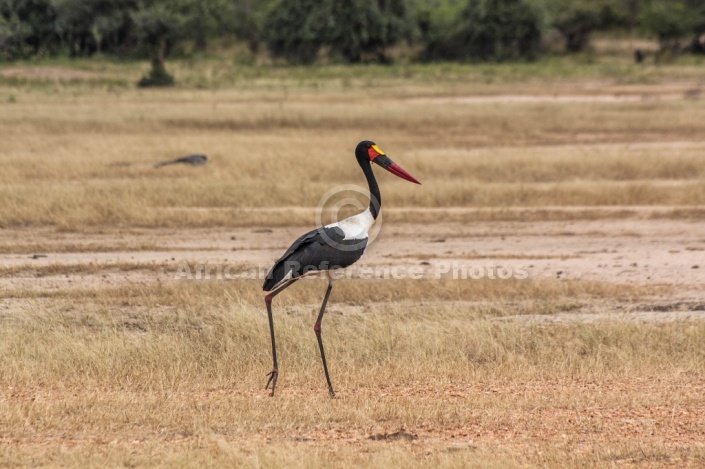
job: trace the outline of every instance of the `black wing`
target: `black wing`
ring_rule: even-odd
[[[296,240],[292,245],[275,264],[268,274],[263,285],[263,291],[270,291],[276,288],[291,272],[291,278],[297,278],[311,271],[329,270],[347,267],[360,259],[367,245],[367,238],[346,240],[343,231],[337,227],[322,227],[305,234]]]

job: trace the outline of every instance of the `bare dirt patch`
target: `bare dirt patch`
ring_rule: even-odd
[[[384,275],[383,267],[396,267],[402,275],[409,267],[420,268],[424,276],[472,281],[480,272],[503,267],[515,271],[523,268],[530,278],[551,278],[649,285],[676,285],[684,291],[697,292],[705,282],[705,230],[699,221],[648,219],[603,219],[541,222],[486,222],[471,224],[440,223],[424,225],[391,223],[384,225],[380,236],[370,247],[361,265]],[[284,227],[265,232],[257,228],[186,229],[182,230],[163,229],[92,233],[58,233],[51,229],[37,230],[5,230],[0,233],[0,247],[7,252],[30,243],[31,251],[3,255],[0,262],[6,273],[0,272],[0,284],[7,288],[43,288],[47,282],[68,281],[77,274],[85,281],[94,276],[99,284],[102,275],[137,271],[149,278],[149,271],[172,273],[175,281],[179,265],[199,263],[222,267],[248,265],[267,270],[292,241],[309,227]],[[34,259],[32,253],[39,250],[47,257]],[[108,248],[117,242],[124,250],[114,251]],[[92,252],[94,246],[106,246],[105,250]],[[80,245],[87,246],[87,252],[77,252]],[[63,249],[62,243],[70,244],[70,249]],[[40,249],[45,242],[48,249]]]

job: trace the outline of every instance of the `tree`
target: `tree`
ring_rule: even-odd
[[[50,0],[0,0],[0,58],[9,59],[23,58],[45,51],[49,53],[53,53],[57,50],[58,40],[54,27],[56,12]]]
[[[264,22],[262,34],[271,54],[275,57],[283,58],[290,63],[311,64],[317,59],[319,51],[325,42],[326,25],[328,19],[320,5],[320,0],[282,0],[274,3],[268,13]]]
[[[185,18],[182,13],[183,2],[165,0],[150,0],[143,3],[137,11],[133,13],[132,18],[135,23],[139,40],[150,52],[151,60],[151,69],[149,74],[145,76],[139,81],[138,85],[143,87],[152,86],[168,86],[173,85],[174,79],[165,69],[165,60],[167,53],[167,47],[172,46],[185,22]]]
[[[209,39],[216,37],[222,37],[234,33],[237,26],[236,17],[239,5],[243,1],[225,0],[190,0],[185,3],[183,10],[184,18],[183,30],[179,32],[184,35],[184,39],[193,40],[195,49],[202,52],[206,50]]]
[[[638,0],[595,0],[588,2],[581,0],[530,0],[535,4],[541,5],[546,17],[546,27],[555,29],[562,35],[565,42],[565,51],[570,52],[580,52],[586,50],[589,46],[592,34],[596,31],[621,28],[628,29],[633,24],[632,11]]]
[[[411,36],[412,26],[407,14],[406,0],[280,0],[273,4],[266,17],[263,28],[263,37],[274,57],[281,57],[292,63],[311,63],[316,60],[322,48],[327,47],[333,56],[338,56],[347,62],[359,62],[365,60],[387,61],[386,49],[401,40]]]
[[[258,53],[264,13],[269,7],[266,1],[248,0],[239,0],[234,4],[235,9],[233,30],[238,37],[246,41],[249,49],[253,55]]]
[[[688,8],[682,1],[667,0],[652,0],[642,10],[639,17],[639,23],[644,31],[657,36],[660,46],[659,56],[666,54],[677,56],[681,50],[681,42],[683,38],[692,34],[695,30],[699,20],[698,16],[692,8]]]
[[[131,16],[136,28],[136,34],[139,41],[149,52],[151,63],[151,71],[139,81],[138,86],[171,86],[174,82],[174,78],[166,71],[165,60],[170,50],[180,41],[193,40],[198,48],[206,49],[207,31],[210,28],[216,29],[227,17],[227,10],[223,11],[225,4],[220,0],[211,0],[204,2],[197,0],[140,0],[138,8]]]
[[[449,27],[430,38],[425,53],[425,57],[432,60],[443,59],[481,61],[498,61],[524,59],[533,61],[538,55],[541,38],[540,22],[536,11],[524,0],[469,0],[457,19]]]
[[[694,36],[692,40],[690,48],[693,53],[700,54],[705,54],[705,10],[696,23],[694,29]]]
[[[693,28],[692,32],[693,36],[690,46],[690,51],[699,54],[705,54],[705,4],[700,0],[686,0],[686,6],[693,12]]]
[[[332,53],[340,55],[346,62],[356,63],[366,59],[372,59],[382,62],[387,62],[386,49],[403,39],[411,38],[412,29],[405,0],[353,0],[341,1],[329,0],[329,25],[328,36],[324,42],[330,47]]]
[[[30,28],[27,24],[20,21],[16,14],[6,16],[0,14],[0,59],[11,60],[25,57],[31,54],[27,43],[32,33]]]
[[[568,52],[579,52],[586,49],[592,32],[600,27],[600,11],[596,8],[594,3],[586,3],[580,2],[579,4],[570,6],[562,9],[558,15],[554,23],[557,30],[562,34],[565,39],[565,47]]]
[[[133,27],[130,14],[137,9],[137,0],[54,0],[54,5],[56,9],[56,17],[55,28],[64,46],[68,47],[70,56],[88,56],[98,52],[117,52],[122,49],[131,36]]]

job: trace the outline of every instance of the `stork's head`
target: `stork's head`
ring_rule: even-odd
[[[420,182],[398,165],[391,160],[374,142],[366,140],[359,143],[356,148],[355,153],[358,160],[361,164],[366,162],[375,163],[398,177],[417,184],[421,184]]]

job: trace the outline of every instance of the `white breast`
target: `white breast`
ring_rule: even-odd
[[[326,227],[339,227],[343,231],[345,239],[363,239],[368,237],[368,233],[375,220],[368,207],[368,209],[356,215],[332,224],[327,225]]]

